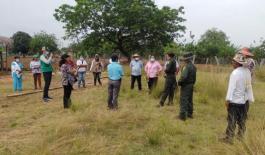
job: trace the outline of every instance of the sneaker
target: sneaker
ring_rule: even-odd
[[[49,101],[49,99],[45,98],[43,98],[43,102],[48,103]]]
[[[54,99],[52,97],[47,97],[46,99],[50,100]]]

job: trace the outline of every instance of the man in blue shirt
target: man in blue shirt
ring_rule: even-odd
[[[140,61],[140,56],[138,54],[134,54],[133,57],[133,59],[130,64],[131,72],[131,89],[134,89],[134,84],[137,79],[138,86],[138,89],[141,90],[142,90],[141,77],[143,66],[143,64],[141,60]]]
[[[109,109],[117,109],[118,107],[118,97],[120,89],[122,78],[122,77],[124,74],[122,66],[118,63],[118,56],[115,54],[113,54],[111,58],[112,59],[112,63],[108,65],[107,69],[108,73],[109,80],[108,89],[108,105]]]

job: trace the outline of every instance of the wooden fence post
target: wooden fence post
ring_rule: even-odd
[[[217,56],[215,56],[215,59],[218,66],[220,65],[219,60]]]
[[[195,64],[196,56],[197,55],[193,55],[193,64]]]
[[[209,59],[207,56],[206,61],[206,65],[208,65]]]
[[[260,65],[257,60],[254,60],[256,65]]]
[[[261,66],[263,66],[265,62],[265,61],[264,57],[262,60],[261,58],[260,65]]]

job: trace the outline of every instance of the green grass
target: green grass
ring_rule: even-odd
[[[163,88],[163,83],[164,79],[160,77],[157,89],[150,95],[148,94],[146,81],[143,80],[144,89],[141,93],[136,90],[129,90],[130,78],[126,76],[123,80],[119,101],[119,111],[111,111],[107,110],[107,85],[105,80],[103,87],[90,87],[86,89],[78,90],[74,91],[72,97],[73,106],[68,110],[63,110],[62,97],[62,90],[52,91],[50,95],[54,97],[54,101],[46,105],[41,102],[41,94],[37,94],[33,95],[9,99],[5,98],[3,94],[7,94],[4,90],[12,92],[11,85],[4,85],[0,80],[0,87],[4,86],[0,99],[1,104],[0,115],[0,154],[23,154],[27,155],[31,154],[50,155],[56,154],[69,155],[89,154],[148,155],[184,155],[207,155],[254,154],[261,155],[265,154],[265,128],[264,107],[265,99],[263,98],[265,85],[260,79],[255,80],[254,89],[256,101],[250,108],[249,117],[247,124],[247,129],[246,138],[244,143],[235,140],[235,145],[229,145],[219,142],[219,138],[222,137],[226,127],[226,117],[227,113],[224,104],[224,100],[227,87],[228,79],[231,68],[205,68],[199,67],[197,83],[195,87],[194,102],[194,119],[183,122],[176,119],[179,111],[179,101],[178,91],[176,92],[175,105],[162,108],[155,107],[159,102],[159,96]],[[26,89],[30,89],[32,85],[30,80],[31,76],[27,76],[25,83]],[[58,81],[60,77],[55,77]]]

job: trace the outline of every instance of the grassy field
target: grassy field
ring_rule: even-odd
[[[107,95],[106,80],[103,87],[90,87],[86,89],[75,90],[72,96],[73,106],[68,110],[63,110],[62,97],[62,90],[51,91],[51,95],[55,99],[46,105],[41,102],[41,94],[12,98],[7,98],[4,96],[12,92],[10,80],[0,79],[0,119],[0,154],[47,155],[86,155],[84,154],[129,155],[210,155],[216,154],[219,155],[242,155],[246,154],[265,155],[265,122],[264,111],[265,100],[264,95],[265,85],[264,78],[265,70],[261,69],[257,70],[257,77],[254,82],[254,90],[256,102],[250,106],[249,118],[247,124],[247,129],[246,138],[244,142],[235,141],[235,145],[229,145],[219,142],[219,138],[223,136],[227,124],[226,119],[227,114],[224,102],[228,79],[231,67],[199,67],[197,83],[195,87],[194,102],[195,109],[194,114],[194,119],[183,122],[176,119],[179,109],[178,101],[180,97],[176,94],[175,105],[162,108],[155,108],[159,101],[159,96],[163,87],[163,78],[159,78],[159,85],[152,95],[147,94],[147,85],[145,80],[142,81],[145,87],[144,91],[140,92],[136,90],[132,91],[129,89],[130,77],[124,77],[119,100],[119,111],[108,111],[106,105]],[[27,75],[24,85],[26,89],[32,88],[31,76]],[[60,85],[59,78],[60,77],[56,76],[53,85]]]

